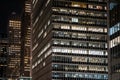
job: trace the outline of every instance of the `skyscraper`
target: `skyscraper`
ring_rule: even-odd
[[[31,51],[30,47],[31,49],[30,43],[31,45],[31,15],[30,17],[31,13],[31,1],[29,0],[25,0],[24,10],[22,18],[23,19],[22,22],[22,37],[21,35],[22,39],[21,38],[22,42],[22,47],[21,45],[22,50],[20,51],[22,51],[21,55],[22,53],[21,58],[21,68],[20,73],[22,77],[30,77],[31,76],[30,73],[30,61]]]
[[[12,79],[13,80],[18,78],[20,74],[19,70],[20,72],[20,60],[21,46],[21,17],[14,12],[13,12],[9,19],[9,37],[8,35],[9,39],[9,47],[10,45],[9,52],[10,61],[9,66],[9,74],[8,72],[9,76],[8,74],[9,79]]]
[[[107,47],[107,11],[106,13],[107,5],[107,1],[105,0],[32,0],[32,52],[32,76],[33,80],[89,80],[107,80],[108,78],[108,70],[107,65],[108,67],[108,61],[107,56],[108,58]]]
[[[8,43],[8,39],[6,35],[4,34],[0,34],[0,80],[4,80],[7,79],[7,72],[9,59],[8,54],[9,54],[8,51],[9,47]]]
[[[110,57],[109,57],[110,59],[109,64],[110,64],[109,68],[110,66],[110,71],[109,75],[110,73],[109,77],[110,79],[108,80],[119,80],[120,78],[120,9],[119,11],[120,7],[120,1],[118,0],[110,0],[110,8],[109,13],[110,11],[109,15],[110,13],[110,23],[109,21],[110,25],[109,31],[110,41]]]

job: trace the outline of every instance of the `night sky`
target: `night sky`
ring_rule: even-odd
[[[7,33],[8,19],[10,15],[12,12],[17,12],[15,13],[20,14],[22,10],[23,2],[25,0],[0,0],[0,33]]]

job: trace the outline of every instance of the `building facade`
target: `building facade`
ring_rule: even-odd
[[[108,70],[107,65],[108,67],[107,39],[107,6],[107,1],[105,0],[32,0],[32,79],[35,80],[108,80]]]
[[[31,61],[30,63],[31,56],[30,58],[31,54],[31,45],[30,47],[31,41],[31,15],[30,17],[31,13],[31,0],[25,0],[24,9],[24,10],[22,18],[22,32],[21,36],[22,34],[21,38],[22,36],[21,42],[22,40],[22,47],[21,45],[22,50],[20,51],[22,52],[21,55],[22,53],[21,58],[21,66],[20,75],[24,77],[30,77],[31,75],[30,74],[31,70],[30,72],[31,68],[30,70],[31,66],[30,68]]]
[[[8,67],[9,65],[9,74],[8,72],[9,75],[8,76],[10,80],[12,79],[13,80],[17,79],[20,75],[20,63],[21,49],[21,17],[15,13],[13,12],[9,19],[9,34],[8,32],[9,36],[8,35],[9,39],[9,53],[10,61]]]
[[[9,59],[8,53],[9,55],[9,50],[8,39],[6,35],[2,34],[0,34],[0,79],[2,80],[6,80],[7,78],[7,72]]]
[[[109,11],[110,17],[110,23],[109,21],[110,24],[109,29],[110,43],[110,54],[109,59],[110,57],[110,63],[109,61],[110,65],[109,67],[110,67],[109,79],[110,78],[109,80],[119,80],[120,78],[120,9],[119,11],[120,7],[120,1],[118,0],[111,0],[110,3],[110,7]]]

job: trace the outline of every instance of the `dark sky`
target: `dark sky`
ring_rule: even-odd
[[[7,29],[8,19],[9,15],[13,12],[15,12],[19,14],[20,14],[22,10],[23,2],[25,0],[0,0],[0,33],[7,33]]]

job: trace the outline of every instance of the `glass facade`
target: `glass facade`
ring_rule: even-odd
[[[63,1],[65,0],[47,0],[43,1],[37,0],[33,0],[32,3],[33,7],[32,20],[33,25],[32,30],[32,60],[33,58],[32,65],[32,70],[33,80],[84,80],[108,80],[108,56],[107,47],[108,49],[107,42],[107,13],[106,8],[107,4],[106,0],[94,0],[80,1],[76,0],[76,1],[69,0]]]
[[[120,2],[116,0],[113,1],[115,2],[111,1],[110,3],[110,7],[109,5],[110,9],[109,12],[110,16],[110,20],[109,23],[110,21],[109,32],[110,39],[109,43],[110,45],[109,46],[110,54],[109,58],[110,56],[110,60],[109,65],[110,65],[109,68],[110,66],[109,80],[119,80],[120,78],[120,60],[119,62],[120,56],[120,49],[119,51],[120,47],[120,17],[119,19],[120,14],[119,10],[120,6]]]

